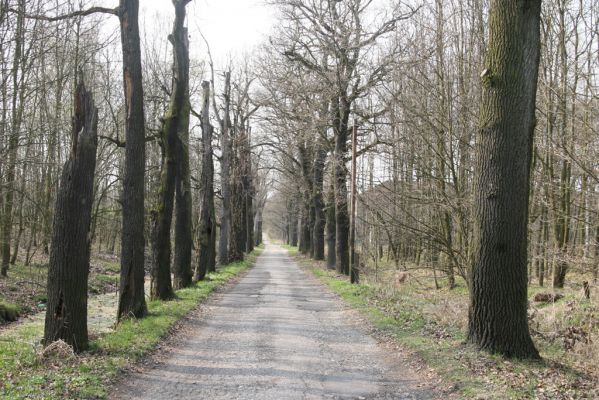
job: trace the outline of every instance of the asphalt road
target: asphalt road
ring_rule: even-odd
[[[434,397],[428,390],[420,388],[417,376],[408,366],[381,346],[352,320],[351,314],[335,295],[307,274],[278,246],[270,244],[258,259],[255,266],[234,285],[208,302],[203,311],[192,317],[173,344],[164,348],[158,360],[140,371],[130,375],[110,394],[112,399],[338,399],[430,399]]]

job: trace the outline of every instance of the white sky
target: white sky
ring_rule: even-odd
[[[198,32],[198,28],[209,42],[215,64],[220,65],[224,64],[230,56],[238,56],[246,52],[251,52],[252,48],[264,41],[273,26],[275,18],[275,11],[272,6],[265,5],[263,0],[192,0],[187,6],[188,17],[187,21],[190,37],[190,49],[192,56],[196,55],[205,54],[205,45]],[[157,12],[162,16],[168,16],[168,31],[164,32],[165,36],[169,33],[174,13],[171,0],[140,0],[140,28],[144,29],[142,19],[151,20]]]

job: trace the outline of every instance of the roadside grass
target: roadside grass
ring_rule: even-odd
[[[316,262],[298,254],[297,249],[289,246],[283,246],[308,270],[355,309],[366,315],[372,324],[383,336],[396,341],[404,348],[410,350],[430,368],[440,380],[439,389],[449,396],[466,399],[568,399],[599,398],[599,381],[595,371],[576,363],[572,353],[566,353],[559,339],[547,340],[539,336],[533,337],[545,361],[537,362],[505,359],[499,356],[482,353],[467,344],[465,335],[467,319],[468,291],[464,284],[453,290],[444,287],[435,290],[433,286],[411,283],[396,287],[388,283],[393,279],[383,276],[378,283],[364,278],[365,283],[352,285],[346,277],[326,268],[323,262]],[[569,321],[560,320],[564,326],[582,317],[579,307],[574,313],[572,301],[565,301],[563,308],[570,304]],[[537,320],[533,317],[531,322],[546,330],[552,325],[537,312]],[[587,313],[597,309],[587,304]],[[531,294],[539,290],[534,288]]]
[[[0,399],[20,399],[24,398],[47,399],[67,398],[72,399],[102,399],[107,397],[112,382],[124,368],[134,363],[154,349],[161,339],[169,333],[177,321],[193,310],[215,290],[249,267],[264,248],[259,246],[242,262],[234,263],[220,268],[214,273],[209,273],[206,280],[196,283],[189,288],[178,290],[176,300],[165,302],[151,300],[148,304],[148,317],[137,320],[133,319],[123,321],[110,332],[91,338],[90,350],[73,357],[49,356],[42,356],[41,351],[40,339],[43,334],[43,324],[25,324],[0,336],[0,378]]]
[[[298,255],[299,251],[297,247],[286,244],[281,244],[281,247],[288,251],[289,255],[294,256]]]

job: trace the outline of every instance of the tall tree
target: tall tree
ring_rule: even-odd
[[[173,72],[170,102],[167,112],[162,121],[161,137],[164,154],[159,188],[158,205],[152,213],[153,217],[152,238],[152,278],[151,293],[152,297],[165,300],[173,298],[174,294],[171,279],[171,231],[175,192],[178,172],[184,169],[181,157],[183,149],[181,133],[188,131],[190,107],[189,100],[189,61],[186,29],[184,27],[186,4],[191,0],[174,0],[175,16],[172,33],[168,36],[173,46]],[[189,276],[188,267],[181,265],[174,268],[177,273],[179,287],[183,283],[189,284]],[[184,193],[180,195],[180,207],[185,208],[186,199]],[[180,191],[191,193],[187,190],[183,190],[185,177],[180,177]],[[187,239],[186,234],[180,231],[180,238]],[[183,218],[191,216],[185,210]],[[180,219],[177,224],[189,224]]]
[[[19,146],[20,132],[20,127],[23,115],[24,107],[24,100],[25,88],[22,76],[24,69],[25,19],[24,14],[25,12],[26,0],[19,0],[18,5],[18,12],[16,21],[15,42],[15,47],[13,57],[12,74],[12,85],[13,89],[11,103],[12,118],[11,119],[11,127],[7,149],[8,160],[6,168],[6,188],[4,189],[5,195],[2,204],[3,206],[0,245],[1,256],[0,275],[6,276],[9,266],[13,219],[13,208],[15,189],[17,158],[17,154]]]
[[[192,0],[174,0],[176,14],[183,15],[178,27],[174,29],[172,37],[176,58],[177,79],[182,80],[185,87],[185,93],[182,108],[179,112],[179,122],[177,135],[176,182],[175,233],[175,251],[173,264],[174,288],[177,289],[189,286],[192,281],[192,270],[191,263],[193,242],[192,231],[192,204],[191,177],[189,153],[189,128],[190,108],[189,71],[190,64],[189,55],[188,30],[183,25],[186,4]]]
[[[541,0],[493,0],[491,4],[488,52],[484,69],[481,75],[483,88],[475,181],[474,259],[471,280],[471,292],[469,312],[468,341],[482,349],[511,357],[538,358],[539,354],[530,338],[527,314],[527,231],[530,170],[534,129],[536,124],[535,113],[536,94],[540,48],[540,22]]]
[[[139,28],[138,22],[139,0],[120,0],[118,12],[120,23],[123,60],[123,75],[125,102],[125,167],[123,183],[122,210],[121,265],[118,313],[118,318],[133,316],[137,318],[145,316],[147,312],[144,291],[144,260],[145,256],[144,225],[145,145],[145,124]]]
[[[212,270],[215,265],[215,259],[216,251],[215,247],[216,227],[216,223],[214,201],[214,173],[212,143],[212,138],[213,128],[209,121],[210,89],[210,83],[205,80],[202,84],[203,94],[202,121],[202,166],[201,177],[202,195],[200,209],[200,214],[198,231],[199,239],[199,257],[195,275],[195,280],[203,280],[207,272]]]
[[[75,109],[72,127],[72,145],[70,154],[63,170],[55,208],[47,288],[48,299],[45,318],[44,341],[46,345],[61,338],[77,351],[85,350],[88,346],[87,313],[88,280],[90,253],[90,229],[96,159],[98,112],[94,104],[90,91],[85,89],[83,82],[79,82],[75,95]]]
[[[221,191],[222,199],[219,242],[218,259],[220,265],[226,265],[229,261],[229,239],[231,220],[231,211],[230,207],[231,199],[231,179],[230,175],[231,165],[232,150],[230,134],[229,130],[231,125],[230,116],[231,90],[230,71],[225,72],[225,84],[223,97],[224,105],[224,115],[220,119],[215,100],[213,97],[213,107],[218,118],[221,132],[221,144],[222,148],[221,163]],[[211,78],[214,86],[214,77]]]

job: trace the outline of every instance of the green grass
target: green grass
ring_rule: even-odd
[[[7,377],[0,380],[0,398],[5,399],[33,398],[38,399],[73,398],[82,399],[98,399],[105,398],[113,380],[123,368],[135,362],[152,350],[170,331],[174,324],[203,301],[218,287],[224,284],[250,266],[263,248],[259,246],[245,261],[231,264],[221,268],[215,273],[210,273],[205,281],[199,282],[189,288],[178,290],[176,300],[166,302],[154,301],[148,303],[149,314],[146,318],[127,320],[120,323],[115,330],[92,340],[90,344],[90,350],[68,360],[42,360],[38,355],[41,348],[39,341],[43,333],[41,325],[29,326],[25,325],[0,338],[0,377]]]
[[[543,368],[543,364],[505,360],[500,357],[483,354],[466,344],[465,329],[444,324],[431,315],[425,312],[425,308],[431,306],[431,297],[417,293],[414,287],[404,286],[400,290],[391,292],[378,285],[364,284],[353,284],[333,271],[317,267],[312,261],[298,257],[301,262],[319,279],[350,305],[368,317],[369,321],[385,336],[397,340],[401,345],[415,353],[428,367],[433,369],[443,382],[442,387],[446,392],[456,394],[461,398],[510,399],[535,399],[535,388],[538,382],[535,377]],[[441,296],[465,296],[459,291],[444,290]],[[290,250],[290,254],[297,254],[297,249],[286,246]],[[519,381],[520,376],[526,377]]]
[[[297,247],[286,244],[282,244],[281,247],[288,251],[288,252],[291,256],[295,256],[297,255],[299,251]]]
[[[0,322],[7,321],[15,321],[19,317],[20,313],[20,309],[17,305],[0,300]]]
[[[468,291],[463,282],[458,288],[451,290],[444,286],[435,291],[432,278],[415,269],[411,279],[397,287],[389,281],[389,274],[377,283],[372,280],[373,276],[364,275],[363,284],[351,285],[347,278],[325,268],[323,262],[315,262],[297,254],[297,249],[287,246],[291,253],[317,277],[354,308],[364,314],[384,337],[395,339],[404,349],[412,351],[441,379],[437,388],[465,399],[556,399],[599,398],[596,370],[593,366],[593,342],[575,352],[565,352],[561,336],[554,337],[532,336],[545,362],[509,360],[477,350],[466,343]],[[543,332],[560,332],[571,326],[583,328],[588,331],[599,327],[596,317],[599,309],[595,302],[581,299],[580,291],[563,289],[564,299],[550,305],[535,303],[531,306],[531,327],[538,327]],[[548,288],[538,288],[533,285],[529,290],[530,297],[541,291],[552,291]],[[393,265],[386,270],[387,274],[396,270]]]

